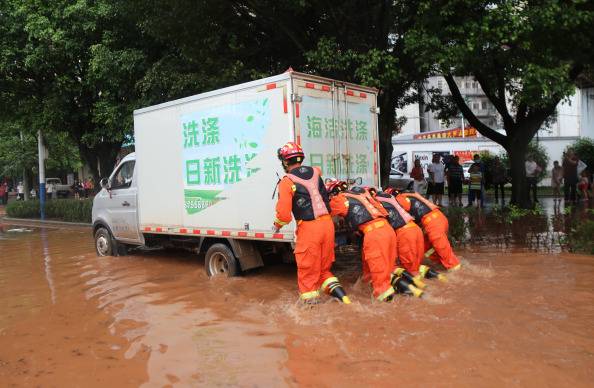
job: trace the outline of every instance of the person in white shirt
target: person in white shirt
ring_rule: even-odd
[[[54,188],[54,184],[52,183],[48,183],[46,188],[47,196],[48,199],[53,199]]]
[[[530,191],[533,190],[533,202],[538,204],[537,193],[537,177],[541,170],[541,169],[535,161],[532,155],[529,155],[525,163],[525,170],[527,185],[527,190],[528,198],[530,195]]]
[[[433,185],[432,189],[433,201],[437,206],[442,206],[442,199],[444,191],[445,170],[445,166],[441,162],[441,156],[438,154],[433,154],[432,164],[429,165],[427,170],[430,177]]]
[[[24,186],[22,182],[19,182],[17,186],[17,199],[20,200],[24,200]]]

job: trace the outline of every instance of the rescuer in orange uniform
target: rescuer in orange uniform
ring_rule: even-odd
[[[448,221],[444,214],[439,210],[437,206],[416,192],[404,192],[396,194],[396,199],[403,208],[414,217],[416,223],[422,225],[425,232],[425,245],[424,249],[427,253],[433,247],[435,253],[429,257],[433,260],[440,262],[447,270],[452,271],[461,268],[460,261],[454,253],[452,249],[447,236],[449,225]]]
[[[305,156],[301,146],[293,142],[288,142],[282,147],[278,149],[278,157],[281,161],[286,174],[280,181],[278,185],[278,201],[276,207],[276,217],[273,227],[278,230],[292,221],[291,212],[297,222],[296,239],[294,253],[298,270],[298,284],[301,300],[308,304],[317,303],[320,295],[320,289],[335,297],[346,304],[351,303],[340,283],[330,270],[335,259],[334,244],[334,226],[330,213],[329,198],[318,168],[309,167],[301,164]]]
[[[346,182],[334,180],[327,183],[326,187],[330,196],[331,215],[343,217],[351,228],[363,234],[362,260],[364,269],[367,265],[374,291],[374,297],[381,301],[388,301],[393,298],[395,291],[391,284],[391,275],[394,265],[394,260],[396,256],[396,241],[395,234],[385,218],[387,213],[380,204],[373,200],[369,194],[363,188],[354,188],[350,191],[346,191],[347,186]]]
[[[375,199],[379,201],[384,207],[388,213],[388,221],[396,233],[397,243],[397,255],[401,266],[412,274],[417,275],[425,252],[424,245],[424,239],[422,229],[414,222],[414,218],[410,214],[406,212],[393,196],[385,192],[376,192]]]

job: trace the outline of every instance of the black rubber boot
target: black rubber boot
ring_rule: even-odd
[[[391,283],[396,292],[404,295],[408,295],[418,297],[422,297],[423,291],[414,286],[414,285],[405,278],[400,276],[394,276]]]
[[[403,268],[396,268],[395,272],[394,270],[394,275],[403,277],[409,282],[416,286],[416,287],[420,289],[424,289],[426,288],[426,284],[422,281],[420,276],[415,276],[410,273],[410,272]]]
[[[429,279],[437,279],[444,282],[447,282],[447,277],[443,274],[440,273],[426,265],[421,265],[419,268],[419,273],[421,277]]]
[[[351,302],[344,289],[340,283],[337,278],[333,277],[326,280],[322,286],[322,287],[326,293],[332,296],[340,301],[345,304],[350,304]]]

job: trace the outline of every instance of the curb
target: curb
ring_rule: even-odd
[[[68,222],[62,221],[44,220],[36,219],[20,218],[4,217],[0,217],[0,220],[4,221],[17,222],[31,223],[40,224],[54,225],[73,226],[90,227],[93,225],[90,223]]]

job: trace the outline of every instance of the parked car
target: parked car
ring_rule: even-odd
[[[389,186],[393,187],[400,190],[409,190],[413,188],[413,180],[410,176],[409,173],[397,170],[393,167],[390,172],[389,181]]]
[[[58,197],[62,196],[63,197],[67,197],[69,196],[71,192],[71,188],[70,186],[66,184],[62,184],[61,179],[59,178],[46,178],[46,191],[49,184],[53,184],[54,186],[54,190],[57,194]]]
[[[470,178],[469,173],[469,168],[475,163],[472,161],[466,161],[462,163],[463,171],[463,179],[464,183],[468,183]]]

